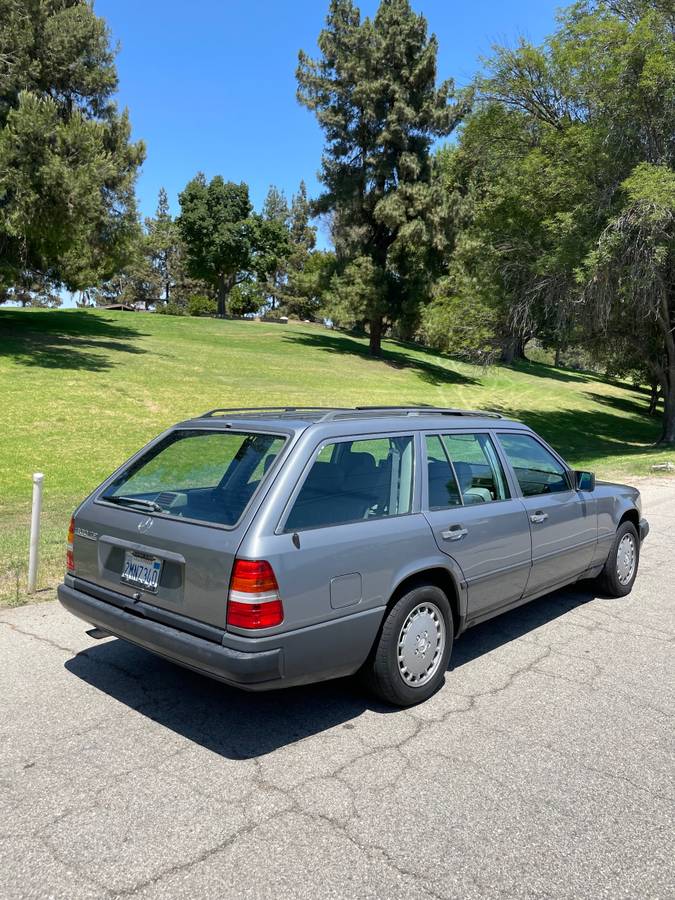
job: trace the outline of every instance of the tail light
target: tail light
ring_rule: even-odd
[[[75,569],[73,550],[74,534],[74,517],[71,517],[68,530],[66,557],[66,568],[69,573],[73,573]]]
[[[263,560],[250,560],[236,559],[233,567],[228,598],[226,619],[228,625],[245,629],[255,629],[268,628],[280,624],[284,617],[283,607],[279,594],[278,584],[270,563]]]

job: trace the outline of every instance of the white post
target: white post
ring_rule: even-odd
[[[39,558],[40,520],[42,501],[43,473],[33,473],[33,482],[32,511],[31,519],[30,540],[28,576],[28,593],[34,593],[37,585]]]

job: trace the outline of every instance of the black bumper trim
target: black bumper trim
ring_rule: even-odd
[[[127,596],[73,576],[72,585],[67,583],[66,587],[72,587],[79,592],[117,607],[137,614],[183,632],[220,644],[226,634],[224,630],[158,607],[140,600],[136,601]]]
[[[194,670],[231,684],[242,686],[277,680],[282,677],[283,652],[281,648],[251,653],[234,650],[163,624],[137,615],[61,583],[58,588],[58,599],[69,612],[86,622],[97,626],[119,637]]]
[[[640,541],[643,542],[647,536],[650,529],[649,522],[644,518],[639,521],[639,533]]]

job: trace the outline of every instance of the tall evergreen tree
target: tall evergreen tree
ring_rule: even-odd
[[[325,28],[319,35],[320,58],[314,60],[301,51],[297,73],[299,101],[315,112],[326,138],[321,177],[325,190],[314,211],[333,213],[336,251],[341,273],[335,284],[336,309],[344,318],[369,324],[371,353],[378,354],[384,329],[398,320],[414,318],[442,242],[442,196],[434,188],[431,177],[430,147],[436,138],[450,133],[463,115],[464,103],[453,103],[454,86],[450,80],[436,86],[437,40],[428,34],[426,20],[412,11],[408,0],[382,0],[374,18],[362,19],[352,0],[331,0]]]
[[[177,226],[170,213],[167,191],[162,186],[159,192],[157,209],[154,218],[146,219],[147,247],[156,275],[158,290],[157,298],[169,303],[172,298],[173,288],[178,279],[178,272],[180,260],[180,239]]]
[[[142,143],[130,143],[130,125],[126,112],[119,113],[112,99],[118,83],[108,28],[86,0],[0,0],[0,279],[10,284],[29,272],[77,290],[107,277],[123,264],[138,233],[134,188],[136,173],[145,153]]]
[[[266,222],[275,224],[282,230],[287,233],[289,229],[289,217],[290,211],[285,194],[275,186],[271,184],[263,204],[262,217]],[[278,307],[282,298],[287,279],[286,257],[280,254],[277,261],[277,265],[269,272],[264,284],[260,285],[260,291],[273,311]]]

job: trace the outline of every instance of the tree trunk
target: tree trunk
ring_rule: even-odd
[[[369,322],[369,351],[371,356],[379,356],[381,353],[381,344],[383,328],[383,321],[381,317],[371,318]]]
[[[655,415],[659,398],[659,394],[660,388],[658,382],[654,381],[651,385],[650,399],[649,408],[649,415]]]
[[[518,335],[509,335],[504,338],[502,345],[501,362],[508,365],[512,364],[515,360],[525,359],[524,348],[524,341],[522,337]]]
[[[555,349],[555,353],[554,366],[559,369],[562,365],[562,357],[563,349],[561,345],[557,345]]]
[[[217,289],[217,317],[224,318],[227,312],[227,299],[230,290],[226,276],[222,274],[218,276]]]
[[[666,444],[675,444],[675,367],[667,371],[667,384],[662,385],[663,391],[664,410],[662,424],[662,432],[659,443]]]

